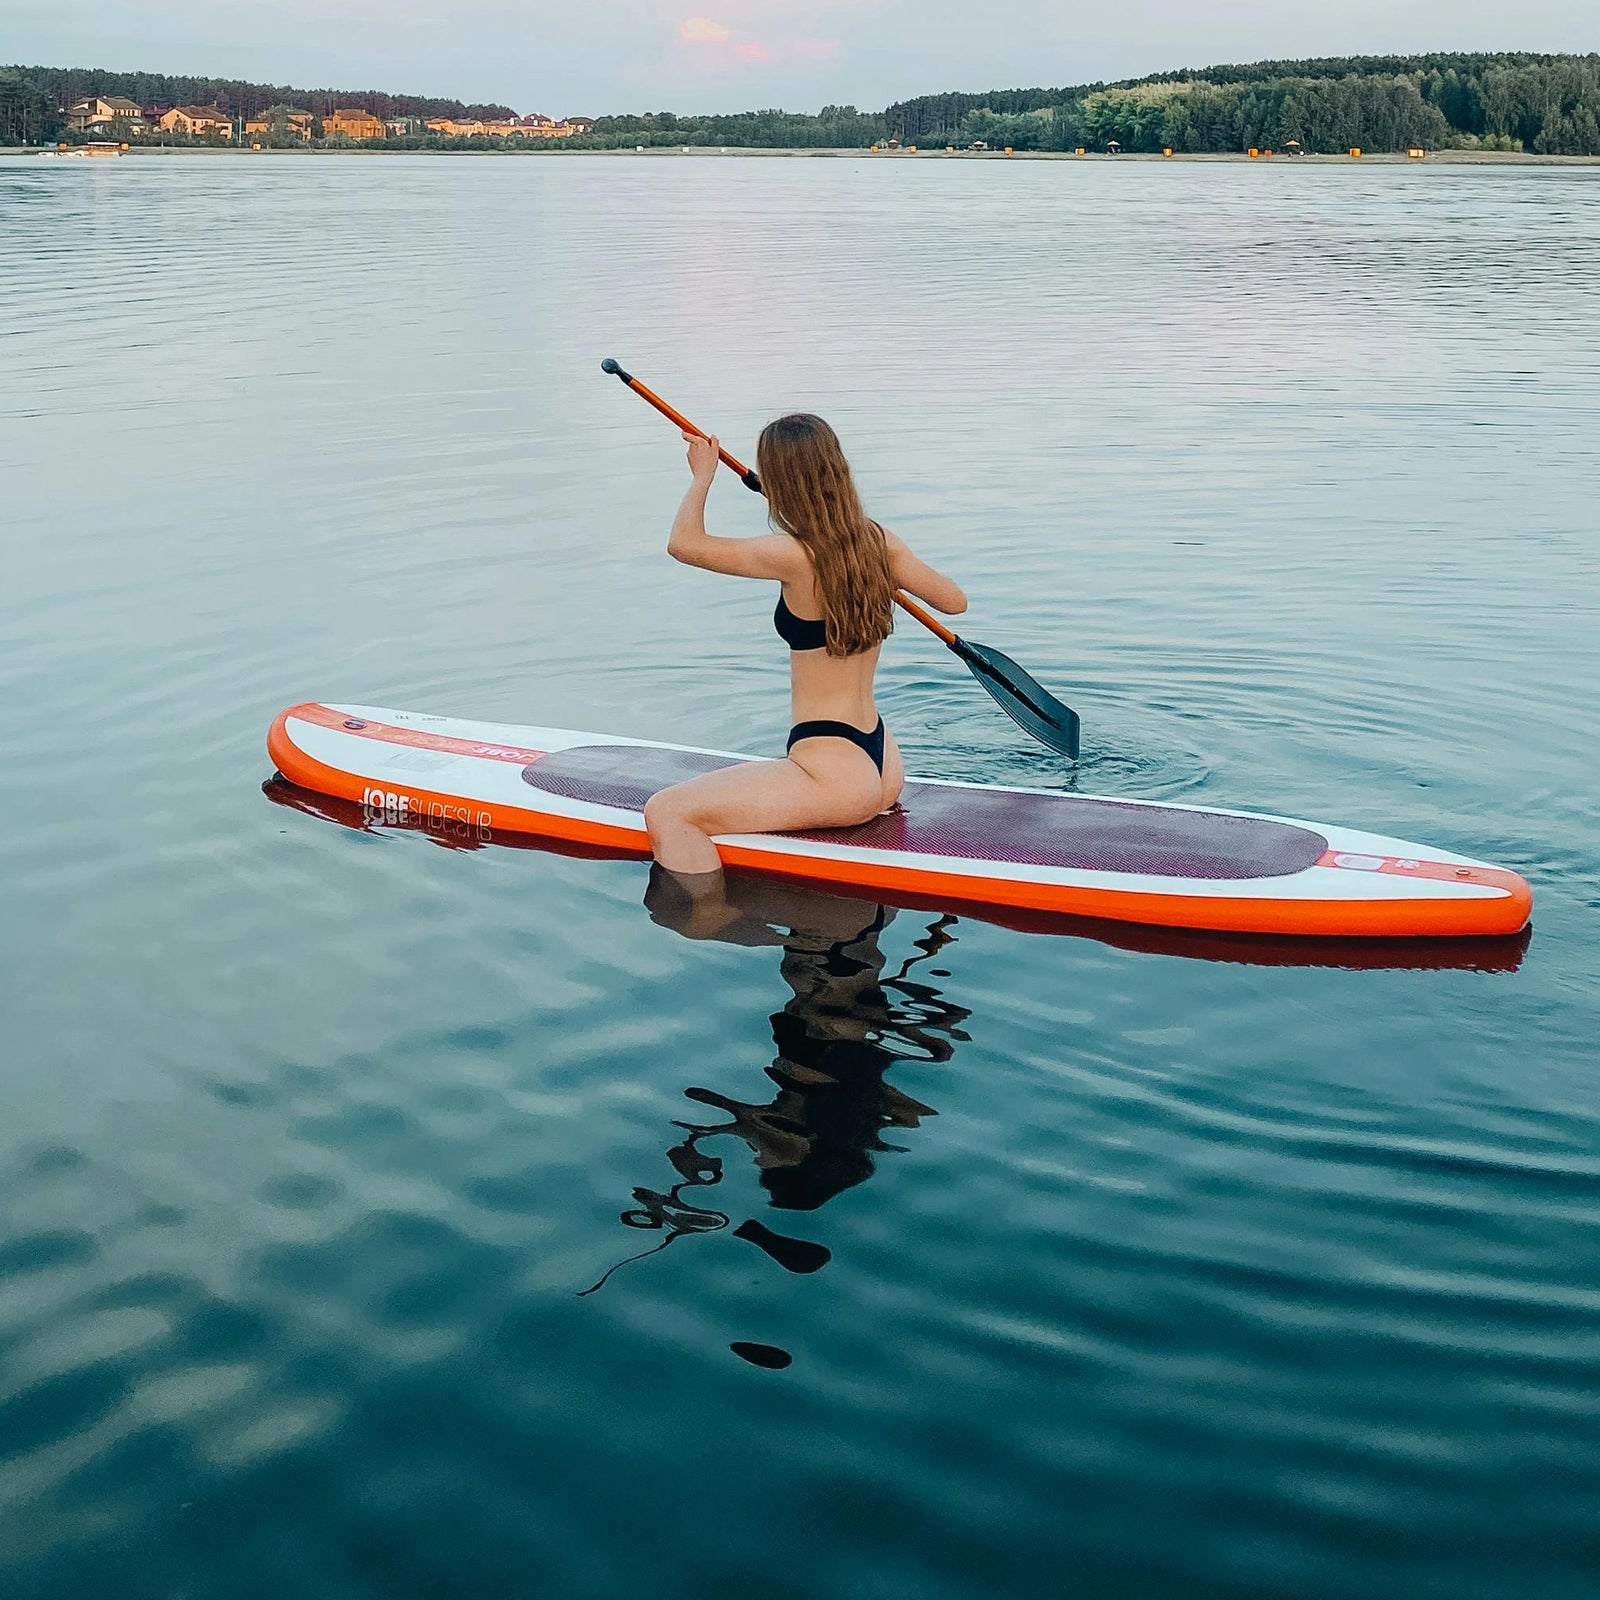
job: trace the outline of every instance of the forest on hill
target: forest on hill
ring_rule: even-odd
[[[965,144],[977,139],[1021,149],[1103,149],[1114,139],[1129,151],[1235,152],[1255,147],[1283,148],[1292,139],[1308,152],[1393,151],[1417,144],[1432,149],[1459,147],[1574,155],[1600,155],[1600,57],[1518,53],[1355,57],[1218,66],[1160,74],[1121,83],[924,96],[889,106],[884,115],[887,134],[909,144]]]
[[[1105,149],[1113,140],[1127,151],[1232,152],[1297,143],[1306,152],[1456,147],[1562,155],[1600,155],[1600,56],[1505,53],[1351,57],[1217,66],[1163,73],[1117,83],[929,95],[893,104],[881,113],[830,105],[815,115],[770,109],[725,115],[642,114],[602,116],[588,132],[559,143],[569,149],[683,145],[776,148],[859,148],[890,139],[926,146],[986,144],[1023,150]],[[309,90],[234,81],[80,69],[0,67],[0,143],[39,143],[61,136],[64,107],[86,95],[123,96],[145,106],[216,105],[233,116],[253,116],[273,105],[294,104],[324,116],[338,106],[361,107],[381,117],[505,118],[510,108],[375,91]],[[489,144],[488,140],[419,135],[395,142],[411,147]]]

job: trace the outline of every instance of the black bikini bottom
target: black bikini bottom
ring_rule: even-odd
[[[813,720],[797,723],[791,728],[786,749],[791,750],[796,743],[804,739],[823,737],[844,739],[860,748],[871,758],[880,774],[883,770],[885,743],[885,724],[880,716],[874,729],[869,734],[845,722],[833,720]]]

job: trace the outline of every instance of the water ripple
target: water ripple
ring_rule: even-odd
[[[1592,1592],[1600,1430],[1600,1088],[1595,1079],[1593,698],[1600,671],[1600,559],[1593,545],[1600,205],[1588,171],[1258,165],[153,157],[101,164],[0,157],[0,448],[11,549],[0,678],[3,1082],[0,1097],[0,1569],[17,1595],[788,1595],[1583,1596]],[[665,562],[681,445],[592,369],[611,351],[742,451],[778,410],[816,408],[840,427],[873,510],[970,589],[964,633],[1011,653],[1085,717],[1077,766],[1025,745],[942,647],[905,622],[885,651],[881,702],[914,767],[937,776],[1261,809],[1368,825],[1507,861],[1535,879],[1539,928],[1528,947],[1460,955],[1028,932],[735,882],[714,926],[686,917],[637,864],[418,837],[263,801],[263,729],[284,703],[331,697],[772,753],[786,732],[786,674],[764,594]],[[761,505],[730,482],[710,502],[718,532],[759,532]]]

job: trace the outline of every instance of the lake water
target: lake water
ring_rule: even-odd
[[[578,1597],[1591,1596],[1600,1577],[1600,1012],[1596,993],[1600,171],[766,160],[146,158],[100,163],[0,161],[0,1019],[0,1590],[7,1598]],[[1022,740],[944,650],[907,625],[886,650],[880,699],[915,772],[1261,809],[1375,828],[1502,862],[1535,885],[1532,940],[1452,954],[1056,936],[735,885],[741,919],[697,940],[642,866],[338,826],[271,787],[263,734],[281,706],[314,697],[773,752],[786,729],[785,669],[766,590],[672,567],[661,547],[685,475],[675,434],[597,368],[612,354],[744,454],[769,415],[815,408],[840,428],[873,510],[970,589],[969,634],[1010,652],[1083,713],[1086,757],[1075,771]],[[716,531],[757,531],[761,506],[728,477],[711,502]]]

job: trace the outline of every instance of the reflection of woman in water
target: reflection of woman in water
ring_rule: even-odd
[[[689,1136],[668,1154],[681,1180],[665,1193],[638,1187],[624,1224],[666,1234],[654,1253],[684,1234],[721,1230],[732,1219],[685,1198],[685,1191],[711,1187],[722,1180],[722,1160],[701,1150],[703,1140],[734,1134],[749,1146],[775,1209],[809,1212],[873,1174],[876,1153],[901,1147],[883,1141],[886,1128],[914,1128],[933,1110],[886,1081],[885,1073],[899,1061],[949,1061],[969,1012],[942,1000],[938,991],[907,976],[916,962],[929,959],[950,941],[948,916],[933,922],[914,957],[888,978],[877,938],[895,913],[881,906],[767,881],[720,875],[711,893],[703,877],[685,881],[656,867],[645,900],[654,921],[693,939],[783,948],[781,970],[794,995],[771,1019],[778,1055],[766,1071],[777,1091],[767,1103],[744,1103],[703,1088],[689,1087],[687,1098],[726,1114],[732,1120],[714,1124],[680,1123]],[[791,1271],[814,1271],[829,1259],[822,1245],[777,1234],[751,1218],[734,1231]]]

